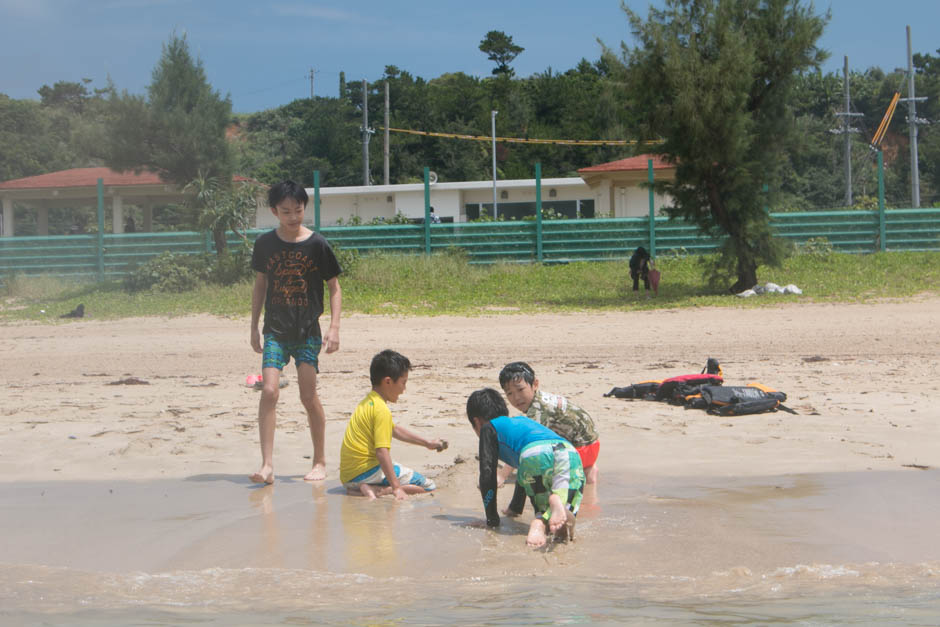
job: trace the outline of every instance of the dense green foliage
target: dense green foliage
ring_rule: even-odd
[[[385,254],[363,256],[342,274],[343,312],[400,315],[476,315],[549,312],[622,311],[708,306],[756,307],[815,302],[868,302],[888,298],[906,298],[921,294],[937,295],[940,282],[940,258],[937,253],[892,252],[861,255],[830,253],[822,244],[787,259],[780,268],[759,268],[759,281],[798,285],[804,292],[803,296],[772,294],[744,299],[710,290],[702,281],[703,264],[709,261],[695,256],[662,257],[657,263],[663,274],[658,296],[648,299],[631,291],[627,263],[603,262],[560,265],[510,264],[471,267],[457,251],[429,257]],[[59,280],[40,277],[14,277],[4,282],[6,297],[0,307],[0,322],[22,320],[61,322],[57,316],[84,302],[87,315],[99,319],[149,315],[154,316],[198,314],[245,316],[249,315],[251,282],[246,280],[227,287],[205,282],[192,291],[175,292],[150,289],[129,293],[118,283],[75,286]]]
[[[393,65],[377,66],[375,79],[368,83],[369,118],[374,126],[382,123],[386,80],[391,91],[390,127],[485,136],[490,135],[490,111],[498,109],[497,134],[501,136],[560,139],[634,139],[646,112],[623,97],[622,77],[604,56],[596,60],[583,59],[572,69],[549,68],[525,78],[500,74],[481,78],[457,72],[426,79]],[[135,96],[119,92],[117,85],[95,90],[88,83],[59,82],[39,89],[38,100],[15,100],[0,94],[0,181],[74,167],[103,165],[101,148],[111,135],[123,136],[128,152],[142,133],[154,125],[135,123],[133,113],[145,114],[151,102],[173,103],[172,97],[155,92],[156,80],[146,95]],[[361,185],[361,82],[341,80],[338,96],[298,100],[270,110],[225,117],[234,172],[266,184],[290,177],[312,186],[314,169],[320,171],[323,186]],[[841,125],[835,114],[843,107],[841,74],[809,70],[796,75],[785,105],[791,110],[797,134],[779,152],[781,175],[773,190],[773,211],[840,208],[845,194],[842,139],[828,131]],[[436,171],[441,182],[490,178],[491,158],[488,142],[391,133],[391,183],[420,182],[424,166]],[[856,202],[862,206],[878,195],[874,154],[866,147],[896,89],[907,95],[903,72],[867,67],[851,72],[852,109],[864,115],[852,121],[861,131],[853,136],[853,176]],[[496,147],[499,178],[532,178],[535,162],[541,162],[543,177],[574,176],[579,168],[629,156],[631,147],[503,144]],[[910,205],[909,151],[903,104],[892,121],[884,146],[888,206],[902,207]],[[917,115],[932,121],[940,120],[940,51],[935,54],[914,54],[917,94],[929,99],[918,104]],[[940,203],[940,134],[934,125],[920,128],[921,199],[924,205]],[[215,102],[213,112],[225,111],[227,101],[211,90],[201,64],[181,53],[176,37],[165,47],[188,71],[176,73],[163,72],[165,58],[157,59],[154,79],[172,76],[192,82],[198,89],[180,91],[179,96],[199,94]],[[155,230],[193,227],[197,218],[178,209],[158,211],[154,218]],[[382,142],[380,128],[369,147],[372,181],[382,183]],[[119,103],[130,116],[126,125],[113,120]],[[188,166],[181,184],[192,182],[201,172]],[[219,126],[212,116],[200,119],[219,136]],[[199,149],[221,154],[216,139]],[[903,59],[884,59],[886,69],[903,65]],[[50,214],[51,232],[64,232],[60,226]],[[17,223],[17,233],[30,234],[29,225]],[[20,211],[16,219],[30,220],[30,212]],[[203,168],[202,176],[211,177],[214,173]],[[624,19],[624,40],[630,26]],[[467,55],[481,55],[475,48]]]
[[[232,285],[248,279],[252,274],[250,267],[250,248],[246,246],[233,251],[227,250],[217,255],[206,254],[179,254],[167,252],[145,262],[124,277],[122,284],[125,290],[132,293],[148,291],[170,293],[190,292],[209,284],[223,286]]]

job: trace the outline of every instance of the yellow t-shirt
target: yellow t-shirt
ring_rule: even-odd
[[[390,448],[392,439],[393,424],[391,411],[386,403],[376,391],[372,390],[358,405],[347,424],[340,452],[340,479],[344,483],[379,465],[375,452],[376,448]]]

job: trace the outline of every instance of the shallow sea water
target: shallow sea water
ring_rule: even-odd
[[[385,498],[375,502],[343,495],[335,481],[315,486],[290,477],[268,487],[251,486],[242,477],[211,475],[152,482],[69,482],[0,484],[0,623],[57,625],[414,624],[842,624],[940,625],[940,534],[935,533],[940,507],[940,472],[919,470],[746,478],[697,477],[693,478],[602,477],[598,493],[586,495],[573,543],[556,543],[538,551],[525,547],[526,519],[505,521],[496,533],[475,527],[482,514],[470,467],[441,478],[438,494],[398,503]],[[508,503],[508,487],[501,490],[500,501]]]

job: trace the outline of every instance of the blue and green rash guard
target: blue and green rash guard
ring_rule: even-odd
[[[529,445],[536,442],[563,440],[560,436],[548,428],[526,417],[513,417],[501,416],[484,423],[480,431],[479,454],[479,484],[486,514],[487,525],[491,527],[499,526],[500,522],[496,500],[498,460],[515,468],[519,466],[520,452]]]

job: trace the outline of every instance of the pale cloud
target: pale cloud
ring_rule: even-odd
[[[339,21],[349,21],[359,19],[356,14],[334,8],[318,6],[312,6],[304,4],[282,3],[278,3],[271,6],[274,13],[283,16],[330,20]]]

